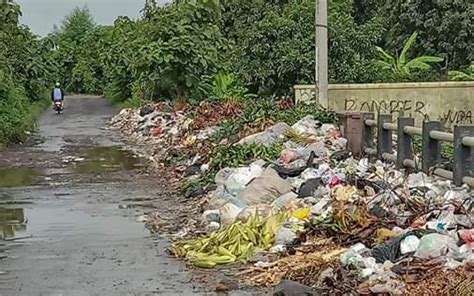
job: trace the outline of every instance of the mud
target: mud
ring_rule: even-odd
[[[186,219],[178,214],[185,207],[191,207],[173,193],[168,176],[158,176],[147,171],[143,161],[123,149],[123,144],[116,135],[106,129],[109,118],[116,112],[105,100],[95,97],[68,97],[66,101],[64,113],[56,116],[50,109],[39,119],[38,131],[31,139],[32,144],[1,151],[0,168],[0,295],[209,295],[223,278],[218,272],[200,273],[192,272],[181,262],[169,256],[167,252],[169,241],[163,237],[152,234],[136,219],[147,211],[169,219],[175,232],[186,226]],[[234,290],[231,295],[253,294]]]

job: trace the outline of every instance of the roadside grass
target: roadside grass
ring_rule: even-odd
[[[32,102],[26,98],[19,96],[18,95],[13,102],[8,100],[4,101],[0,101],[0,149],[9,145],[22,143],[28,138],[29,132],[35,129],[38,116],[49,106],[49,101],[46,96],[42,99]]]

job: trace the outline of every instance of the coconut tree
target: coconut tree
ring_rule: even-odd
[[[376,47],[376,51],[379,59],[374,61],[374,62],[382,71],[390,76],[395,80],[405,80],[413,78],[413,70],[431,70],[431,64],[443,61],[442,58],[434,56],[424,56],[416,57],[410,60],[408,58],[408,52],[415,41],[417,36],[417,32],[414,32],[407,41],[399,55],[392,55],[386,51],[379,47]]]

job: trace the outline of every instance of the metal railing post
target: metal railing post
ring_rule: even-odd
[[[414,155],[413,149],[412,136],[408,134],[404,131],[405,126],[414,126],[414,122],[415,122],[414,118],[403,118],[398,118],[397,141],[397,168],[404,168],[404,160],[408,159],[411,160],[413,159],[413,153]],[[411,170],[408,167],[407,170]]]
[[[392,153],[392,131],[387,129],[384,129],[383,124],[387,122],[391,122],[392,120],[392,116],[390,115],[384,114],[380,114],[378,115],[377,134],[377,155],[379,159],[383,159],[383,154],[386,153]]]
[[[454,139],[453,143],[454,151],[453,177],[453,181],[456,186],[461,186],[463,183],[463,178],[466,176],[474,176],[474,158],[473,147],[469,146],[463,144],[463,138],[468,136],[473,137],[474,135],[474,126],[454,126]]]
[[[429,174],[432,167],[433,167],[439,162],[441,154],[441,145],[440,141],[431,138],[430,133],[432,131],[437,131],[442,130],[442,126],[441,122],[437,121],[432,121],[428,122],[423,122],[422,139],[422,169],[425,173]]]
[[[362,146],[362,151],[364,155],[366,153],[364,152],[366,148],[373,148],[374,135],[373,134],[373,128],[370,126],[366,125],[366,120],[374,120],[375,116],[374,113],[363,113],[361,117],[362,131],[362,142],[361,140]],[[369,161],[372,161],[374,157],[370,155],[368,155]]]

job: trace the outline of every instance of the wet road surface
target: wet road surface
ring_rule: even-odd
[[[152,200],[159,198],[160,190],[153,178],[141,172],[140,160],[121,150],[121,144],[113,133],[105,129],[108,121],[115,111],[105,100],[94,97],[67,98],[65,112],[59,116],[48,110],[40,119],[35,144],[1,152],[0,167],[0,295],[185,295],[202,294],[191,284],[191,277],[182,263],[168,256],[166,250],[168,243],[149,234],[142,224],[135,221],[141,209],[123,209],[123,205],[135,197]]]

